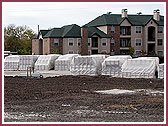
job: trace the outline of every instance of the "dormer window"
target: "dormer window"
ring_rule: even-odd
[[[111,33],[114,34],[115,32],[115,27],[113,25],[111,28]]]

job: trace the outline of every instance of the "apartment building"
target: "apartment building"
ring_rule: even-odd
[[[139,13],[135,15],[127,15],[127,9],[122,9],[121,14],[113,14],[109,13],[101,15],[90,22],[81,27],[75,24],[61,27],[62,28],[54,28],[50,30],[40,30],[40,31],[37,37],[33,38],[32,43],[32,52],[36,54],[43,54],[58,53],[62,54],[73,53],[78,53],[83,55],[94,54],[128,54],[130,47],[134,48],[136,55],[153,54],[154,53],[163,57],[164,53],[164,16],[161,16],[159,10],[154,10],[153,15],[143,15]]]

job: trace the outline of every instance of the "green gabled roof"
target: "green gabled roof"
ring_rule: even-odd
[[[60,28],[54,28],[50,30],[47,34],[42,37],[47,38],[54,38],[52,37],[60,38],[62,35],[62,29]]]
[[[75,24],[70,25],[64,26],[60,28],[54,28],[49,31],[44,37],[45,38],[49,38],[47,37],[52,38],[54,37],[57,38],[65,37],[63,38],[70,37],[81,37],[80,28],[81,27]]]
[[[128,15],[128,20],[133,24],[131,25],[141,26],[145,26],[152,18],[153,20],[153,16],[151,15]]]
[[[32,39],[38,39],[38,36],[33,36]]]
[[[95,27],[88,27],[88,36],[89,38],[96,34],[97,35],[102,38],[108,38],[109,37],[110,39],[111,36],[106,34],[97,28]]]
[[[64,29],[63,34],[62,32],[62,37],[81,37],[81,32],[80,28],[81,30],[80,26],[76,25],[77,24],[73,24],[71,25],[63,26],[62,29]]]
[[[42,35],[43,36],[47,34],[50,30],[40,30],[40,32]]]
[[[121,14],[104,14],[96,18],[87,24],[88,27],[93,26],[98,26],[113,25],[120,25],[125,18],[123,18],[122,19]],[[143,26],[147,24],[152,18],[153,20],[153,15],[128,15],[127,19],[128,19],[129,22],[133,25],[139,25]],[[154,21],[159,25],[164,25],[164,16],[160,16],[160,21]]]
[[[51,30],[41,30],[38,32],[42,34],[42,36],[44,36]],[[33,39],[38,39],[39,36],[38,35],[33,37],[31,38]]]
[[[160,16],[160,21],[156,21],[158,25],[163,26],[164,26],[164,16]]]

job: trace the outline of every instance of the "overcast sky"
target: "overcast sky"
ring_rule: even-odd
[[[112,12],[112,14],[121,14],[121,9],[128,9],[128,14],[135,14],[139,12],[142,12],[142,14],[148,14],[152,15],[153,14],[153,10],[158,9],[160,9],[160,14],[163,15],[165,14],[165,6],[163,2],[155,3],[142,3],[144,2],[138,3],[128,3],[103,2],[88,3],[79,2],[77,3],[73,2],[69,3],[65,2],[61,3],[62,2],[13,2],[15,3],[9,2],[3,2],[3,22],[4,26],[6,26],[10,24],[21,25],[26,25],[36,32],[37,32],[37,25],[40,25],[40,29],[46,29],[56,27],[61,27],[65,25],[74,24],[81,26],[89,22],[99,16],[108,12]]]

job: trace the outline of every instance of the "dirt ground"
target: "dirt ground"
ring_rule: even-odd
[[[69,75],[67,76],[63,76],[43,78],[10,77],[5,77],[4,80],[4,121],[7,122],[72,122],[164,122],[164,79],[136,79],[112,78],[108,76],[73,76]],[[116,89],[134,91],[134,93],[108,94],[103,94],[94,91],[112,90],[110,89]]]

